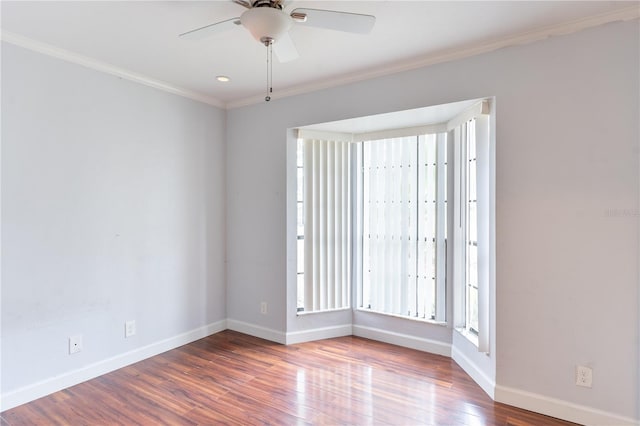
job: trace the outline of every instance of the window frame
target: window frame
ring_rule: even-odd
[[[454,209],[453,249],[454,327],[482,352],[489,353],[491,329],[490,324],[490,313],[493,308],[490,303],[495,269],[494,215],[493,210],[495,187],[495,169],[492,157],[493,150],[491,116],[491,104],[485,101],[467,115],[460,118],[450,129],[450,134],[454,141],[454,178],[456,182],[454,188],[456,205]],[[475,241],[469,238],[469,181],[470,163],[468,142],[473,135],[475,146],[475,158],[474,162],[476,177],[475,200],[477,220]],[[468,257],[470,246],[474,246],[477,257],[477,307],[470,306],[470,289]],[[475,307],[477,314],[477,321],[471,319],[471,311]],[[471,131],[468,124],[474,122]],[[460,182],[466,182],[463,187]]]

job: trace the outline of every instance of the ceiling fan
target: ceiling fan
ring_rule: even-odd
[[[231,0],[235,3],[248,9],[238,17],[211,24],[182,33],[178,36],[187,39],[201,39],[240,25],[244,26],[252,35],[255,39],[263,44],[274,44],[274,50],[280,62],[287,62],[296,59],[299,55],[288,33],[289,29],[295,24],[361,34],[369,34],[375,23],[375,17],[371,15],[317,9],[299,8],[295,9],[288,14],[283,11],[283,0]]]
[[[270,70],[269,66],[272,48],[280,62],[288,62],[299,57],[296,47],[288,32],[294,24],[361,34],[369,34],[375,23],[375,16],[369,15],[327,10],[303,8],[297,8],[288,13],[283,10],[283,0],[231,0],[235,3],[247,9],[240,16],[208,25],[188,31],[178,36],[185,39],[201,39],[240,25],[246,28],[255,39],[267,47],[267,75],[268,85],[270,85]],[[270,100],[269,94],[272,90],[269,86],[266,101]]]

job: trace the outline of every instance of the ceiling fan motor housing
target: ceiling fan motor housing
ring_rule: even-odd
[[[252,2],[252,7],[256,8],[261,7],[265,7],[274,8],[280,10],[282,10],[282,5],[280,0],[256,0]]]

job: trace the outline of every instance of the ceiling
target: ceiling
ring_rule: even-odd
[[[179,39],[178,34],[209,24],[239,16],[246,9],[228,0],[213,1],[41,1],[1,1],[3,40],[45,51],[113,73],[122,75],[217,105],[229,107],[258,102],[264,98],[266,87],[266,48],[253,39],[247,30],[241,26],[200,40]],[[377,19],[371,34],[361,35],[295,25],[289,32],[301,56],[296,61],[273,64],[274,98],[370,77],[544,37],[567,28],[578,29],[638,15],[639,2],[583,1],[335,1],[292,0],[284,3],[286,12],[298,7],[334,10],[375,15]],[[228,75],[232,80],[226,84],[215,80],[216,75]]]
[[[422,127],[437,124],[445,123],[474,105],[483,99],[475,99],[445,104],[380,114],[336,121],[321,123],[300,127],[300,129],[351,134],[363,134],[387,130],[404,129],[414,127]]]

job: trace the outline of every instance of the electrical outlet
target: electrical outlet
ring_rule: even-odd
[[[82,339],[82,335],[75,335],[77,336],[73,336],[69,337],[69,354],[74,354],[82,351],[83,346]]]
[[[591,388],[592,387],[593,373],[592,369],[586,366],[576,365],[576,385],[579,386]]]
[[[126,321],[125,324],[125,338],[127,338],[135,335],[136,333],[136,324],[135,320],[130,320],[132,321]]]
[[[260,309],[261,314],[267,314],[268,312],[268,306],[267,302],[263,302],[265,301],[261,302]]]

